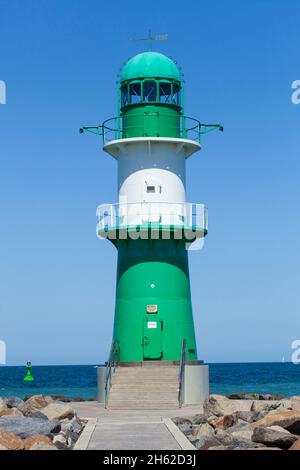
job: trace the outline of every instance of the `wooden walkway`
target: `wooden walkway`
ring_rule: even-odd
[[[161,410],[106,410],[103,406],[96,402],[70,403],[77,412],[79,417],[88,419],[88,423],[78,441],[74,449],[89,450],[177,450],[183,449],[188,450],[195,449],[192,445],[182,433],[178,429],[170,418],[177,416],[186,416],[201,413],[201,407],[190,407],[165,411]]]

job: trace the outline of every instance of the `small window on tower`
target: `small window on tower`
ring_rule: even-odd
[[[147,184],[147,193],[154,193],[155,191],[155,186],[153,185],[148,186]]]
[[[133,83],[129,85],[130,103],[133,104],[141,102],[141,83]]]

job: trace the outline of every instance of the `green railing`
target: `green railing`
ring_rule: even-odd
[[[153,122],[157,121],[158,125],[161,121],[161,118],[168,118],[169,123],[164,125],[164,137],[168,137],[168,130],[171,137],[175,135],[179,138],[188,139],[201,143],[201,136],[215,130],[223,131],[223,126],[219,124],[203,124],[196,119],[187,116],[181,115],[170,117],[170,115],[166,115],[159,112],[153,113],[139,114],[121,117],[115,117],[105,120],[102,124],[94,126],[84,126],[80,128],[80,132],[90,132],[99,136],[102,137],[103,145],[114,140],[126,139],[130,134],[132,137],[131,128],[136,128],[136,120],[138,117],[142,117],[139,124],[139,131],[137,136],[146,136],[151,137],[148,132],[150,120],[153,127]],[[130,124],[130,120],[135,121],[133,126]],[[152,137],[161,137],[158,133]],[[126,118],[126,125],[123,124]]]

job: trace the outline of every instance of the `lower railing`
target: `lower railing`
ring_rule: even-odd
[[[223,132],[223,126],[219,124],[204,124],[194,118],[183,115],[172,115],[159,112],[149,112],[144,114],[137,114],[122,116],[118,116],[105,120],[101,125],[85,126],[80,127],[80,132],[90,132],[102,137],[104,145],[113,140],[118,140],[130,137],[144,136],[147,137],[171,136],[186,139],[193,140],[200,143],[202,135],[217,129]],[[163,126],[163,136],[158,131]],[[126,125],[123,123],[126,118]],[[137,119],[139,124],[136,125]],[[163,120],[163,125],[161,123]]]
[[[186,353],[186,341],[184,338],[182,341],[181,352],[181,354],[179,370],[179,385],[178,398],[179,408],[181,408],[184,402],[184,394],[185,374]]]
[[[106,409],[108,405],[108,401],[109,393],[111,388],[112,376],[114,373],[119,364],[120,358],[120,351],[119,342],[113,339],[110,351],[109,358],[106,364],[105,385],[105,407]]]

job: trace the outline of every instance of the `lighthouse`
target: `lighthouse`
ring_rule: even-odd
[[[107,120],[97,126],[84,126],[80,130],[95,133],[101,137],[104,151],[117,162],[118,200],[111,204],[101,204],[97,209],[97,236],[114,244],[118,257],[114,321],[111,350],[107,366],[134,367],[138,370],[155,370],[156,366],[175,367],[178,374],[184,376],[184,367],[204,367],[198,357],[194,326],[188,261],[189,251],[201,247],[208,230],[207,210],[204,203],[186,201],[186,166],[188,158],[201,149],[201,142],[203,134],[223,127],[218,124],[206,125],[186,115],[184,105],[184,84],[181,71],[174,60],[158,52],[143,52],[129,59],[121,70],[117,87],[118,105],[117,116]],[[112,371],[106,369],[106,395],[110,388]],[[195,383],[193,377],[190,382]]]

